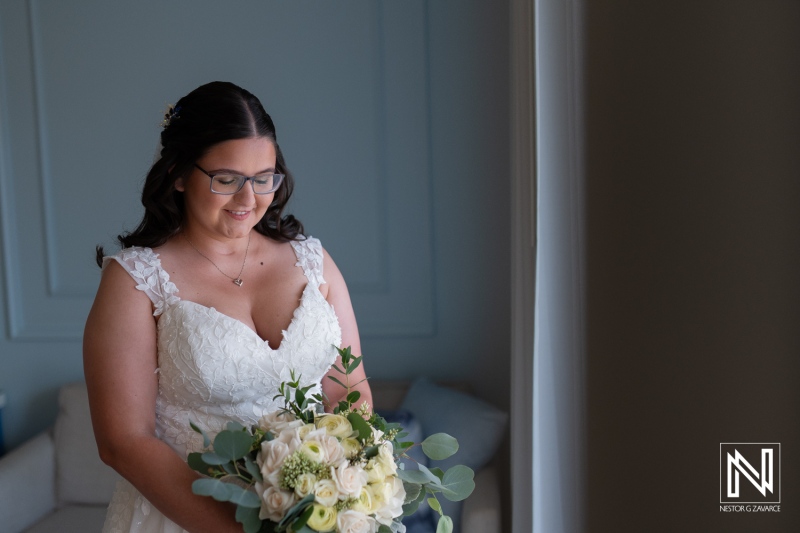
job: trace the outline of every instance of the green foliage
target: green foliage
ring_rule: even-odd
[[[453,524],[452,520],[449,516],[443,515],[439,518],[437,525],[436,533],[452,533],[453,529]]]
[[[440,460],[447,459],[458,451],[458,443],[455,438],[445,433],[436,433],[426,438],[421,444],[424,453],[428,457],[434,460]]]
[[[466,499],[473,491],[475,487],[474,476],[474,471],[468,467],[461,465],[455,465],[446,471],[441,482],[441,492],[449,501],[460,501]]]
[[[212,439],[200,428],[191,422],[191,428],[203,436],[205,453],[190,453],[187,460],[190,467],[208,477],[196,480],[192,485],[193,493],[236,504],[236,521],[241,523],[245,533],[317,533],[306,524],[313,513],[314,494],[309,494],[289,510],[278,524],[259,519],[260,497],[250,489],[255,483],[263,480],[255,458],[263,442],[274,440],[273,434],[255,426],[249,429],[232,420]],[[354,406],[361,398],[361,392],[351,389],[360,383],[350,384],[350,377],[362,362],[362,357],[353,355],[349,347],[338,350],[341,362],[331,367],[341,377],[327,377],[345,389],[344,398],[332,411],[347,418],[364,448],[353,461],[367,461],[379,454],[379,444],[383,439],[391,441],[396,458],[410,459],[406,453],[415,443],[402,440],[408,436],[400,424],[390,423],[372,411],[368,405]],[[452,533],[452,520],[443,513],[437,493],[452,501],[461,501],[474,491],[474,472],[466,466],[456,465],[444,472],[439,468],[418,465],[418,469],[406,469],[402,463],[396,474],[403,481],[406,497],[403,507],[403,516],[408,516],[416,512],[427,496],[431,507],[441,515],[437,525],[437,533]],[[312,386],[301,386],[301,377],[291,372],[290,381],[281,383],[276,399],[283,399],[283,411],[306,423],[313,423],[324,402],[323,394],[311,393]],[[458,441],[444,432],[427,437],[420,445],[425,455],[434,460],[446,459],[458,451]],[[288,458],[284,465],[282,485],[295,475],[308,471],[309,465],[300,464],[294,465]],[[381,524],[377,533],[391,533],[391,527]],[[319,478],[329,477],[329,471],[312,472]],[[373,428],[383,434],[382,440],[375,440]],[[301,453],[295,460],[303,462]]]

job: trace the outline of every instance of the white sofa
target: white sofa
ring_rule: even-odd
[[[119,475],[99,460],[92,430],[85,383],[75,383],[62,387],[59,397],[59,412],[54,428],[38,435],[0,458],[0,529],[5,533],[92,533],[101,531],[109,499]],[[499,487],[494,467],[486,467],[476,474],[476,490],[464,504],[462,511],[462,533],[499,533],[501,528],[499,505]],[[376,409],[392,409],[400,404],[409,384],[373,381],[372,386]]]

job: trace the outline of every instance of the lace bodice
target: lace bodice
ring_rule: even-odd
[[[202,450],[202,437],[190,429],[190,421],[204,428],[212,435],[221,430],[227,421],[235,420],[247,426],[256,423],[261,416],[283,406],[272,399],[282,381],[289,381],[292,369],[307,384],[313,383],[317,387],[337,356],[335,347],[341,344],[341,330],[333,308],[319,290],[324,281],[322,267],[322,248],[318,240],[309,238],[291,243],[297,257],[296,266],[301,267],[308,281],[279,346],[275,350],[247,325],[210,307],[180,298],[178,288],[171,282],[156,253],[148,248],[129,248],[104,259],[104,267],[110,261],[116,261],[136,280],[138,289],[146,293],[153,303],[154,315],[158,316],[157,333],[159,389],[156,404],[156,434],[184,458],[191,452]],[[110,508],[105,531],[127,533],[132,531],[151,532],[174,531],[164,527],[133,528],[134,522],[157,512],[128,484],[118,489]],[[167,519],[160,515],[159,524]]]

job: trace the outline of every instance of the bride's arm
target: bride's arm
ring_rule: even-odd
[[[145,293],[135,289],[135,281],[113,260],[105,269],[84,333],[84,366],[89,395],[93,427],[101,459],[128,480],[154,505],[165,515],[190,532],[242,532],[241,526],[235,522],[233,505],[194,495],[191,491],[191,483],[199,477],[169,446],[155,436],[155,405],[158,387],[157,368],[156,324],[153,318],[151,303]]]
[[[324,259],[323,266],[324,277],[328,285],[326,299],[333,307],[337,315],[342,332],[342,347],[350,347],[353,354],[357,356],[361,354],[360,340],[355,316],[347,287],[343,277],[341,273],[327,252],[323,250]],[[346,390],[328,378],[328,376],[333,376],[345,383],[344,376],[332,368],[323,379],[322,388],[328,399],[330,409],[346,398]],[[350,384],[359,383],[350,389],[360,391],[361,395],[357,405],[366,402],[371,406],[373,405],[371,390],[366,378],[363,361],[349,376]],[[341,358],[337,357],[335,364],[341,368]]]

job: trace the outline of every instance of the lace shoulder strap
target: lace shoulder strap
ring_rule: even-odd
[[[178,292],[177,287],[170,281],[167,273],[162,267],[158,255],[149,248],[131,247],[122,250],[115,255],[103,257],[103,269],[112,259],[119,263],[137,283],[136,289],[145,292],[152,302],[154,307],[154,317],[162,314],[165,305],[176,303],[180,299],[174,294]]]
[[[325,282],[323,275],[323,250],[319,240],[310,236],[302,240],[290,241],[298,260],[295,266],[300,266],[303,270],[310,283],[317,287]]]

